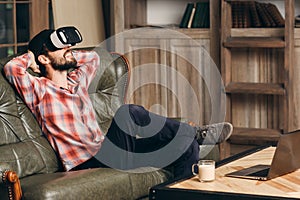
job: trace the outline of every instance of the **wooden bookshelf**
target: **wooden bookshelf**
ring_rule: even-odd
[[[222,76],[225,83],[225,88],[227,96],[227,111],[226,120],[231,121],[235,129],[229,143],[240,145],[243,144],[247,145],[250,144],[256,145],[276,143],[280,135],[299,128],[299,124],[293,116],[299,116],[294,112],[297,105],[294,101],[295,88],[294,81],[294,68],[298,68],[294,63],[294,43],[294,1],[283,0],[285,9],[285,26],[276,28],[265,27],[257,28],[232,28],[231,24],[232,18],[232,3],[237,1],[231,0],[221,0],[221,60]]]

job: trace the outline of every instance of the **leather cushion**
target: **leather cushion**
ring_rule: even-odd
[[[97,199],[113,200],[122,199],[136,199],[140,197],[148,195],[149,189],[151,186],[164,182],[169,178],[169,174],[165,171],[162,170],[142,173],[136,173],[124,172],[108,168],[100,168],[96,169],[91,169],[69,172],[62,172],[51,174],[41,174],[20,179],[23,191],[23,195],[24,199],[37,200],[41,200],[54,199],[58,200],[63,199],[63,200],[72,199],[92,200]]]

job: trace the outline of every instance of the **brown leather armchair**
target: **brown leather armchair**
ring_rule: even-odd
[[[170,173],[162,170],[142,173],[129,173],[107,168],[91,169],[68,172],[63,171],[59,160],[54,151],[42,133],[37,122],[29,110],[15,92],[11,85],[7,82],[2,73],[0,77],[0,173],[3,177],[0,181],[0,199],[75,199],[136,199],[148,195],[148,189],[152,186],[167,180],[171,177]],[[101,65],[98,74],[88,90],[95,108],[97,116],[97,120],[103,131],[107,130],[110,124],[116,108],[123,104],[130,76],[130,71],[127,59],[123,56],[116,53],[109,53],[103,49],[97,49],[101,59]],[[0,66],[1,72],[4,65],[10,58],[0,59]]]

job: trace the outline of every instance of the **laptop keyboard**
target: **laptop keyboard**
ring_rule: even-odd
[[[263,177],[267,177],[269,172],[270,168],[268,168],[261,170],[250,174],[248,174],[252,176]]]

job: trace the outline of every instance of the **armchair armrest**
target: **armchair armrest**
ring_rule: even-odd
[[[11,200],[20,200],[22,197],[22,191],[19,178],[18,178],[17,174],[13,171],[9,170],[4,170],[6,171],[2,172],[2,182],[7,186],[8,192],[8,199]]]

